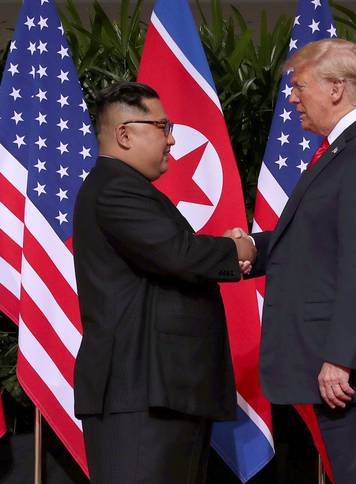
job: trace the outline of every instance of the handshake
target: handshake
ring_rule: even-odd
[[[240,228],[234,228],[225,232],[223,236],[231,238],[234,242],[237,250],[237,254],[239,262],[240,268],[242,274],[248,274],[251,272],[252,266],[256,259],[257,251],[252,240],[244,230]]]

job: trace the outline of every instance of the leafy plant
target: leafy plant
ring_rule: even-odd
[[[260,39],[257,43],[252,38],[253,33],[237,8],[232,6],[230,16],[224,18],[221,0],[211,0],[211,22],[207,21],[199,0],[196,0],[201,17],[200,33],[221,101],[241,175],[248,217],[251,222],[253,210],[257,179],[270,124],[280,75],[280,67],[286,56],[292,22],[290,18],[282,17],[278,19],[271,32],[268,28],[267,16],[264,11],[261,15]],[[140,55],[145,37],[146,27],[140,19],[141,0],[137,0],[133,8],[129,10],[129,0],[123,0],[119,9],[118,22],[109,19],[97,0],[93,1],[90,16],[90,28],[84,27],[73,0],[67,0],[61,15],[78,73],[86,95],[86,100],[94,117],[95,91],[121,79],[132,80],[136,78]]]
[[[18,382],[16,374],[16,370],[18,346],[18,338],[16,326],[2,314],[0,314],[0,394],[5,393],[7,398],[9,395],[12,399],[12,408],[10,412],[7,412],[7,422],[9,431],[15,433],[18,425],[18,419],[20,416],[20,427],[24,425],[27,429],[26,420],[28,420],[28,411],[31,411],[31,402],[22,389]],[[16,411],[17,406],[22,408],[26,407],[26,411],[20,412]]]
[[[8,47],[5,47],[0,49],[0,77],[5,67],[6,60],[8,49]]]
[[[356,15],[355,11],[341,5],[335,2],[330,2],[335,12],[334,18],[336,22],[336,26],[337,32],[339,37],[355,42],[356,42]]]
[[[21,389],[18,384],[16,376],[17,350],[18,350],[17,337],[17,332],[14,328],[7,331],[0,330],[0,391],[5,390],[19,403],[24,404],[27,402]]]
[[[201,16],[200,34],[221,102],[239,168],[243,186],[248,219],[252,220],[253,209],[258,175],[271,121],[278,88],[282,64],[286,56],[293,19],[282,16],[277,20],[273,30],[269,30],[266,12],[261,13],[259,42],[253,41],[252,32],[238,9],[233,6],[231,16],[223,18],[221,0],[211,0],[211,23],[207,22],[199,0],[196,0]]]
[[[17,335],[15,331],[4,331],[0,330],[0,388],[6,390],[16,398],[14,399],[18,399],[19,393],[16,387],[16,372],[17,350]]]
[[[85,28],[81,19],[79,12],[76,8],[73,0],[67,0],[65,6],[66,10],[61,9],[60,13],[74,61],[77,67],[79,78],[84,89],[88,106],[92,112],[95,96],[95,92],[116,81],[123,80],[134,80],[137,73],[141,51],[143,46],[146,29],[144,24],[140,19],[142,0],[137,0],[132,9],[129,0],[121,0],[118,14],[118,20],[111,21],[98,1],[94,0],[89,14],[90,20],[90,28]]]

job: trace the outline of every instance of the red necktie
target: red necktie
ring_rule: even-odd
[[[314,154],[311,160],[308,165],[307,170],[309,172],[316,162],[322,155],[327,149],[330,145],[327,138],[324,138],[321,144],[317,149]]]

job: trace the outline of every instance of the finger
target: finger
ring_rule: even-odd
[[[251,262],[248,260],[239,260],[239,264],[241,268],[243,268],[251,265]]]
[[[251,265],[250,261],[239,261],[239,264],[241,272],[245,275],[250,273],[252,269],[252,265]]]
[[[343,392],[351,397],[355,394],[355,390],[350,386],[348,382],[339,382],[339,384]]]
[[[233,228],[232,231],[232,236],[236,238],[241,238],[246,235],[242,230],[243,229],[237,228]]]
[[[335,409],[336,407],[334,403],[330,400],[326,397],[328,396],[324,396],[323,399],[326,404],[332,409]]]
[[[339,399],[334,398],[334,400],[332,400],[332,401],[336,408],[337,407],[344,408],[346,407],[346,403],[343,401]]]
[[[332,386],[328,386],[326,390],[326,393],[328,401],[332,402],[333,405],[336,406],[344,408],[346,405],[342,398],[336,395],[336,387]],[[338,385],[338,393],[340,389],[341,391],[341,389]],[[342,395],[344,395],[343,393],[342,391]]]
[[[343,401],[349,401],[351,400],[351,396],[347,395],[349,394],[343,390],[340,384],[333,384],[331,388],[336,398]]]
[[[329,399],[327,394],[325,385],[321,384],[319,384],[319,387],[320,393],[323,399],[327,405],[333,409],[335,408],[335,406],[331,400]]]

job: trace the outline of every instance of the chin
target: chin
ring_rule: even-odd
[[[168,164],[169,163],[164,162],[160,167],[160,175],[161,175],[167,172],[169,167]]]
[[[308,131],[312,130],[310,128],[310,126],[307,121],[303,120],[301,122],[301,126],[304,130]]]
[[[316,129],[313,125],[306,123],[304,124],[302,124],[302,128],[307,131],[315,134],[319,136],[322,136],[321,132]]]

